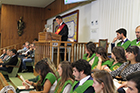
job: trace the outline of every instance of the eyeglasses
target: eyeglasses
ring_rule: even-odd
[[[139,34],[140,32],[138,31],[134,32]]]

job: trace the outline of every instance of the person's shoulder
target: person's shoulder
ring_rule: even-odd
[[[91,86],[89,87],[88,87],[84,93],[94,93],[95,91],[93,87]]]
[[[130,42],[134,42],[138,39],[135,39]]]

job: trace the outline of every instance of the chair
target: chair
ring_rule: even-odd
[[[99,39],[99,46],[101,46],[105,48],[107,51],[108,49],[108,39]]]
[[[10,65],[5,66],[8,67],[13,67],[13,69],[11,73],[9,73],[6,71],[2,71],[0,72],[4,75],[8,75],[10,77],[15,77],[17,74],[21,64],[21,60],[22,59],[18,58],[18,62],[17,62],[16,66]]]

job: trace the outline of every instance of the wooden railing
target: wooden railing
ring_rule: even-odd
[[[6,47],[0,48],[0,56],[3,52],[3,49],[16,49],[17,50],[22,48],[23,43],[16,43],[18,44],[14,44]]]
[[[0,90],[4,87],[10,84],[8,84],[8,83],[2,74],[0,72]],[[8,93],[15,93],[13,91],[9,90]]]
[[[64,51],[64,61],[68,60],[68,61],[72,62],[79,59],[83,58],[83,56],[85,53],[85,44],[87,43],[78,43],[74,42],[58,41],[46,41],[44,42],[36,42],[35,44],[36,48],[35,55],[35,64],[40,60],[43,58],[49,57],[55,64],[57,66],[59,65],[60,59],[60,55],[62,48]],[[94,42],[96,45],[97,47],[99,44],[98,42]],[[61,43],[64,43],[64,46],[61,46]],[[56,56],[53,54],[56,53]]]

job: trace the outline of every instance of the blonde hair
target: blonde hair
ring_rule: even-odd
[[[104,84],[103,93],[116,93],[115,88],[113,81],[113,79],[111,75],[106,71],[102,70],[101,70],[94,72],[93,77],[99,84],[103,83]]]

